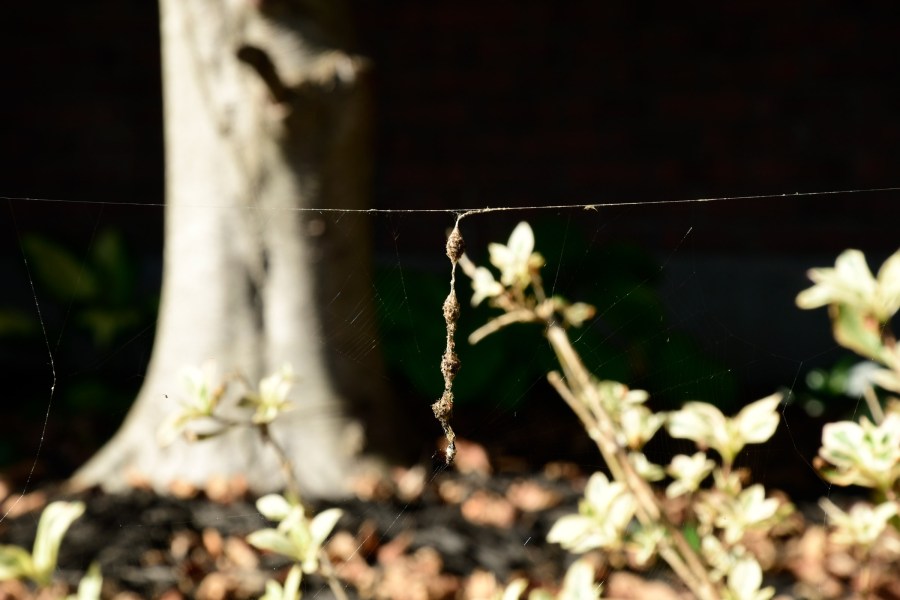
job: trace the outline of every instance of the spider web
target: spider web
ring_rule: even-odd
[[[457,217],[472,261],[487,266],[487,243],[504,241],[517,221],[527,220],[535,230],[536,248],[547,260],[542,274],[549,293],[595,304],[597,316],[571,336],[591,372],[650,391],[652,408],[670,410],[689,400],[711,401],[730,415],[746,403],[778,390],[783,392],[782,424],[773,444],[746,447],[737,462],[752,469],[754,478],[774,487],[795,486],[791,491],[808,500],[833,493],[811,467],[822,419],[855,418],[861,409],[860,400],[806,385],[810,372],[824,373],[849,356],[833,343],[824,311],[799,311],[792,302],[797,293],[809,285],[804,273],[809,267],[830,265],[844,247],[860,247],[875,269],[890,250],[892,240],[873,238],[869,230],[851,228],[834,237],[835,220],[809,217],[810,200],[836,195],[862,213],[886,213],[898,189],[817,192],[661,202],[441,210],[368,210],[376,243],[373,299],[379,318],[379,336],[356,343],[354,352],[380,351],[387,359],[387,373],[396,396],[406,398],[427,426],[415,429],[424,454],[433,453],[442,435],[428,408],[442,387],[439,366],[445,335],[440,309],[449,281],[449,264],[443,254],[443,239]],[[79,299],[108,227],[116,224],[102,202],[6,198],[9,207],[3,279],[9,292],[9,308],[30,313],[13,343],[22,375],[14,378],[15,402],[7,401],[7,411],[15,416],[4,435],[7,440],[25,423],[5,469],[16,486],[6,512],[42,484],[48,463],[58,460],[75,441],[64,425],[77,412],[98,413],[81,395],[65,396],[66,390],[87,389],[113,365],[123,399],[137,391],[146,368],[155,316],[149,311],[105,341],[89,336]],[[460,437],[487,445],[499,467],[524,454],[532,469],[541,469],[543,461],[567,460],[586,474],[604,468],[598,454],[546,382],[546,372],[555,366],[538,327],[515,324],[471,348],[465,337],[496,313],[484,306],[471,307],[469,279],[461,275],[456,280],[462,311],[457,339],[462,368],[456,383],[455,429]],[[68,252],[65,273],[42,273],[33,254],[46,251],[28,235],[46,219],[47,212],[29,213],[30,206],[61,203],[77,218],[78,230],[60,245]],[[690,445],[661,436],[647,447],[650,460],[664,464],[673,453],[692,451]],[[158,263],[137,265],[153,286],[160,276]],[[407,506],[395,511],[390,528],[402,529],[407,519]],[[129,408],[121,402],[106,426],[110,432]],[[131,207],[160,219],[163,205]],[[60,280],[72,287],[68,301],[59,293]],[[442,477],[444,468],[435,462],[429,480]],[[339,226],[344,212],[323,210]],[[134,288],[143,290],[147,281],[132,281]]]

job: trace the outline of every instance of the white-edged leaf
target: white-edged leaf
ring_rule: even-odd
[[[502,595],[501,600],[519,600],[522,594],[524,593],[528,586],[528,581],[522,578],[517,578],[508,584],[504,590]]]
[[[564,516],[556,521],[547,535],[547,541],[551,543],[557,543],[573,553],[583,553],[593,549],[603,547],[607,543],[607,539],[603,536],[592,519],[582,515],[574,514]]]
[[[501,283],[506,286],[516,285],[522,288],[526,287],[530,280],[529,268],[534,246],[534,239],[533,232],[529,224],[523,221],[515,227],[506,245],[494,243],[488,244],[489,258],[491,263],[501,271]]]
[[[893,315],[900,307],[900,250],[893,254],[884,262],[879,270],[877,278],[882,306],[886,314]]]
[[[473,295],[471,301],[473,306],[476,306],[487,298],[492,298],[501,295],[504,291],[504,287],[494,279],[493,275],[487,268],[479,266],[474,271],[472,278]]]
[[[259,600],[283,600],[283,588],[277,581],[269,579],[265,584],[265,591]]]
[[[768,587],[761,590],[762,578],[762,569],[756,560],[748,555],[737,560],[728,575],[727,582],[730,597],[736,600],[767,600],[773,596],[775,592],[774,588]]]
[[[780,419],[776,410],[782,398],[781,394],[776,393],[745,406],[735,418],[737,429],[740,436],[745,443],[762,443],[768,440],[777,429]]]
[[[665,476],[665,472],[662,466],[650,462],[644,453],[640,452],[629,452],[628,457],[633,467],[640,477],[650,482],[654,482],[662,480]]]
[[[33,554],[34,578],[42,583],[46,583],[56,566],[59,550],[63,537],[73,521],[82,515],[85,510],[85,504],[81,502],[56,501],[49,504],[44,510],[39,521],[34,544]]]
[[[690,439],[702,447],[717,447],[716,440],[717,432],[726,430],[726,419],[719,409],[707,403],[699,402],[688,402],[680,410],[670,413],[667,428],[671,436],[680,439]]]
[[[303,569],[306,572],[311,572],[317,569],[318,553],[323,543],[335,526],[343,513],[342,509],[332,508],[321,512],[312,519],[309,524],[309,528],[310,538],[309,547],[304,550],[306,557]]]
[[[79,582],[76,595],[69,595],[67,600],[100,600],[103,580],[100,569],[99,563],[93,562]]]
[[[319,547],[328,536],[343,514],[342,510],[338,508],[332,508],[323,511],[316,515],[310,523],[310,531],[313,544]]]
[[[250,533],[245,540],[258,549],[265,550],[280,554],[299,561],[302,557],[298,556],[298,548],[289,540],[285,534],[275,529],[267,528]]]
[[[587,560],[582,558],[574,562],[569,568],[564,576],[563,585],[558,596],[558,600],[598,600],[600,597],[600,590],[601,586],[595,582],[595,570],[593,565]]]
[[[256,507],[263,516],[272,521],[279,522],[287,518],[292,511],[293,507],[284,497],[279,494],[269,494],[259,498],[256,503]]]
[[[673,458],[666,470],[675,480],[666,488],[666,497],[673,498],[688,493],[692,493],[698,489],[700,484],[713,470],[716,463],[703,452],[698,452],[691,456],[678,454]]]
[[[300,596],[300,586],[302,578],[302,569],[295,563],[290,570],[284,584],[283,591],[282,600],[299,600]]]

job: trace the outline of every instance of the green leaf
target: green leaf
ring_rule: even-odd
[[[108,300],[110,304],[120,306],[128,302],[133,294],[135,279],[134,269],[128,255],[121,233],[113,229],[106,229],[99,233],[92,248],[92,262],[101,281],[104,298]]]
[[[0,336],[9,336],[26,337],[40,331],[33,311],[26,311],[9,308],[0,308]]]
[[[37,281],[51,293],[57,300],[87,302],[96,297],[99,289],[96,276],[91,270],[71,253],[60,245],[37,235],[30,235],[23,238],[22,243],[28,260]]]
[[[122,332],[133,328],[140,323],[142,315],[138,308],[128,307],[119,309],[113,308],[96,307],[94,308],[85,308],[78,316],[78,323],[90,331],[94,339],[95,344],[100,347],[108,347]]]
[[[884,363],[886,352],[881,339],[881,326],[874,318],[853,306],[845,304],[834,304],[829,307],[833,331],[836,341],[843,346],[865,357]]]
[[[30,577],[34,570],[31,555],[24,549],[20,547],[11,545],[0,546],[0,581]]]
[[[701,549],[701,537],[696,527],[696,526],[688,524],[682,527],[682,533],[685,539],[691,547],[691,548],[700,553]]]

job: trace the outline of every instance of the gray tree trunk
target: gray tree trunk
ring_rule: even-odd
[[[109,490],[122,489],[134,473],[164,493],[175,480],[202,486],[211,478],[246,474],[253,491],[262,492],[284,487],[275,454],[259,443],[257,432],[241,428],[208,441],[158,446],[156,430],[182,401],[182,368],[214,359],[223,373],[238,372],[253,382],[289,361],[298,375],[291,398],[295,407],[270,429],[292,458],[303,493],[319,496],[342,495],[363,443],[363,432],[388,440],[387,398],[372,311],[368,229],[365,215],[296,210],[307,208],[365,209],[370,175],[370,102],[365,61],[349,53],[347,19],[335,1],[161,0],[166,156],[166,217],[163,285],[157,335],[145,384],[118,434],[71,480],[74,487],[100,485]]]

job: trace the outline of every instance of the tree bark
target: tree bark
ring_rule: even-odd
[[[166,156],[166,209],[164,275],[157,335],[146,380],[119,433],[70,481],[75,488],[96,485],[119,491],[134,473],[162,492],[176,481],[202,486],[211,478],[245,474],[252,489],[259,493],[284,487],[275,454],[261,444],[253,429],[235,429],[211,440],[160,447],[154,438],[161,422],[178,409],[182,397],[180,374],[185,367],[214,359],[223,373],[240,373],[253,383],[289,361],[297,376],[291,399],[296,407],[272,424],[271,433],[292,458],[305,495],[341,496],[364,442],[384,451],[391,425],[372,305],[367,215],[303,210],[316,208],[365,209],[370,177],[370,99],[367,61],[350,53],[347,17],[333,0],[281,1],[161,0]]]

